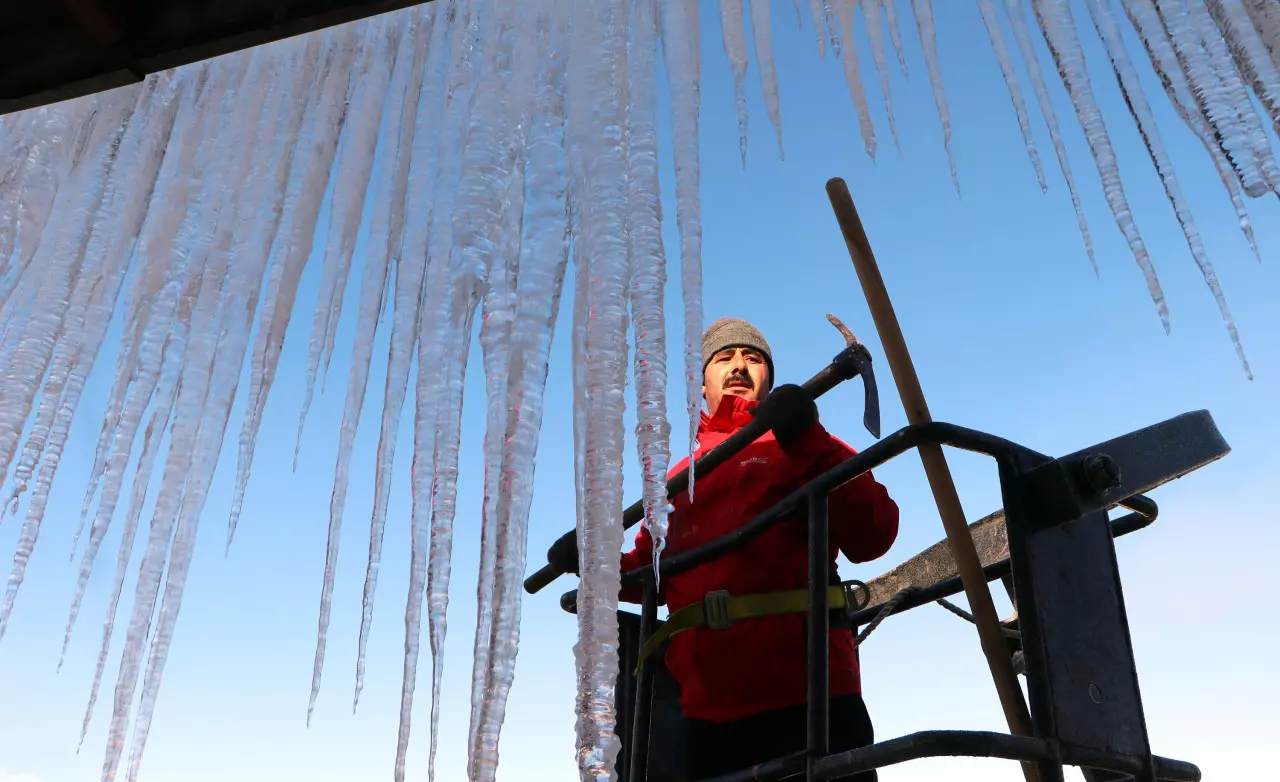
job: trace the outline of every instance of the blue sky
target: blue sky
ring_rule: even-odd
[[[714,4],[702,3],[705,314],[745,316],[766,332],[781,380],[801,382],[841,347],[823,314],[836,312],[867,342],[879,362],[885,432],[906,422],[823,187],[832,175],[847,178],[872,241],[935,418],[986,430],[1052,454],[1066,453],[1190,410],[1209,408],[1234,451],[1228,458],[1152,494],[1163,510],[1156,525],[1117,544],[1152,741],[1156,752],[1197,762],[1209,780],[1259,776],[1280,689],[1268,670],[1276,630],[1258,618],[1276,613],[1264,594],[1280,545],[1269,487],[1277,469],[1280,312],[1273,301],[1280,284],[1280,222],[1273,198],[1249,203],[1265,263],[1253,260],[1211,162],[1169,109],[1144,57],[1138,62],[1179,175],[1232,307],[1257,380],[1246,380],[1092,34],[1086,35],[1094,83],[1124,167],[1124,185],[1170,302],[1173,334],[1165,336],[1139,272],[1102,199],[1099,179],[1060,83],[1050,83],[1098,254],[1100,278],[1090,268],[1042,121],[1032,115],[1051,190],[1041,196],[976,6],[937,2],[937,25],[963,198],[955,197],[914,24],[904,28],[911,79],[894,70],[892,86],[902,153],[893,148],[865,38],[858,38],[879,141],[878,160],[866,158],[838,59],[818,59],[809,20],[798,30],[791,3],[774,3],[772,22],[787,159],[780,161],[753,62],[748,79],[751,125],[748,165],[740,165],[731,79]],[[354,322],[355,273],[327,391],[315,400],[296,474],[291,464],[319,263],[308,269],[261,435],[243,517],[229,558],[221,554],[234,474],[235,437],[229,437],[205,514],[191,578],[142,769],[143,779],[341,782],[390,777],[395,748],[408,562],[408,487],[412,415],[404,417],[364,694],[357,714],[350,707],[365,560],[384,366],[376,366],[353,464],[324,684],[310,729],[305,722],[333,467]],[[115,353],[105,350],[76,421],[42,534],[0,655],[0,782],[79,782],[98,778],[110,692],[105,690],[83,751],[74,752],[110,585],[111,556],[97,569],[64,670],[54,672],[76,571],[66,558],[102,415]],[[863,649],[864,688],[879,738],[933,728],[1004,729],[973,627],[932,606],[887,621]],[[565,580],[524,603],[521,650],[502,743],[501,779],[573,779],[574,620],[556,605]],[[481,492],[484,389],[478,354],[468,378],[438,779],[463,780]],[[557,326],[530,529],[531,571],[551,541],[573,524],[568,317]],[[919,461],[910,453],[876,473],[902,507],[902,533],[885,559],[843,571],[867,580],[943,537]],[[916,762],[881,772],[884,781],[1021,779],[1016,766],[998,761]],[[995,470],[983,459],[952,453],[951,465],[970,520],[1000,505]],[[663,160],[671,286],[667,301],[671,367],[678,368],[682,325],[670,165]],[[845,388],[821,401],[823,422],[856,447],[866,447],[858,388]],[[408,775],[426,778],[429,673],[420,676]],[[678,370],[667,398],[675,433],[686,431]],[[634,444],[628,442],[627,500],[639,496]],[[10,518],[0,525],[0,547],[10,551],[19,526]],[[119,639],[106,669],[110,686],[118,661]],[[385,356],[387,329],[381,331],[374,356]]]

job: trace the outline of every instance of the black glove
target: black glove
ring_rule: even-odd
[[[780,445],[785,446],[795,441],[819,420],[818,409],[816,403],[809,393],[799,386],[792,384],[786,384],[773,389],[766,398],[753,411],[753,416],[773,431],[776,439]]]
[[[576,535],[569,534],[556,541],[548,551],[548,562],[553,565],[563,573],[577,575],[579,571],[579,554],[576,541]]]

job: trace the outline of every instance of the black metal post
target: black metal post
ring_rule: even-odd
[[[652,664],[640,666],[635,689],[635,699],[630,741],[628,782],[646,782],[650,737],[650,713],[653,685]],[[637,653],[642,650],[652,634],[656,623],[658,592],[654,577],[651,573],[645,581]]]
[[[815,764],[826,757],[829,751],[829,631],[828,574],[830,562],[828,532],[828,496],[826,491],[815,491],[808,496],[809,592],[808,629],[808,759],[806,773],[806,782],[815,782]]]

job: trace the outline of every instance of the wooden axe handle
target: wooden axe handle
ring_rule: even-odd
[[[1031,736],[1030,716],[1000,628],[995,609],[947,462],[940,445],[927,445],[918,449],[977,626],[982,650],[985,654],[1010,731],[1013,735]],[[827,182],[827,191],[863,290],[910,424],[917,425],[932,421],[922,389],[891,302],[848,188],[843,179],[835,178]],[[1029,782],[1038,778],[1036,769],[1023,763],[1024,774]]]

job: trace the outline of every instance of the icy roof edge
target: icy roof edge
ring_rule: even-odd
[[[252,0],[134,0],[131,19],[112,12],[113,0],[78,0],[64,6],[78,8],[74,13],[57,4],[46,10],[0,11],[0,116],[138,83],[148,75],[281,40],[420,4],[429,0],[291,0],[287,3]]]

